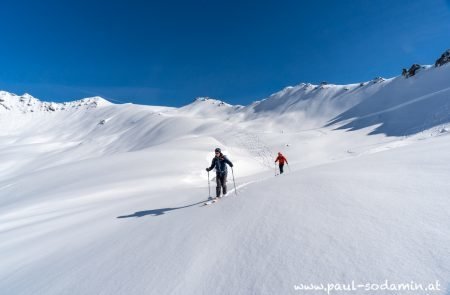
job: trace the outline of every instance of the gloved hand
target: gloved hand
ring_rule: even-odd
[[[209,168],[206,168],[206,171],[209,172],[210,171]]]

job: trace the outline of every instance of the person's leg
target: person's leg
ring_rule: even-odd
[[[222,183],[223,195],[227,194],[227,174],[224,174],[222,180],[221,179]]]
[[[221,182],[221,176],[220,174],[216,174],[216,198],[219,197],[220,197],[222,183]]]
[[[283,172],[283,166],[285,165],[281,164],[279,165],[280,173],[281,174],[283,174],[284,170]]]

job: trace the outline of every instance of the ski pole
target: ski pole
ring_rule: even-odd
[[[287,162],[288,169],[289,167],[289,172],[291,172],[291,170],[289,164]]]
[[[208,172],[208,184],[209,194],[209,198],[211,198],[210,186],[210,182],[209,171]]]
[[[276,177],[277,173],[276,166],[276,161],[274,164],[274,174]]]
[[[235,182],[234,173],[233,167],[231,167],[233,179],[234,186],[235,190],[235,194],[237,195],[237,191]]]

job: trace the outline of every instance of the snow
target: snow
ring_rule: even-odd
[[[31,96],[0,92],[0,174],[0,290],[5,294],[295,294],[294,285],[317,283],[382,283],[387,279],[398,284],[413,281],[426,284],[439,280],[442,290],[431,294],[447,294],[450,283],[450,205],[448,200],[450,168],[450,114],[448,106],[450,67],[445,65],[438,68],[426,68],[410,78],[396,77],[373,83],[341,85],[329,84],[323,85],[301,84],[287,88],[249,106],[235,106],[210,98],[201,98],[182,108],[111,103],[99,97],[64,103],[43,102]],[[210,165],[215,147],[220,147],[233,163],[238,196],[234,194],[231,171],[228,178],[229,195],[211,206],[202,206],[208,196],[208,178],[205,168]],[[285,174],[274,177],[274,159],[280,150],[290,161]],[[215,191],[214,173],[211,173],[211,192]]]

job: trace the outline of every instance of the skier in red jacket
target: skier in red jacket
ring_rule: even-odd
[[[282,152],[278,152],[278,156],[275,161],[276,162],[274,163],[279,162],[280,175],[281,174],[284,172],[283,169],[284,163],[288,164],[288,162],[286,158],[280,153]]]

